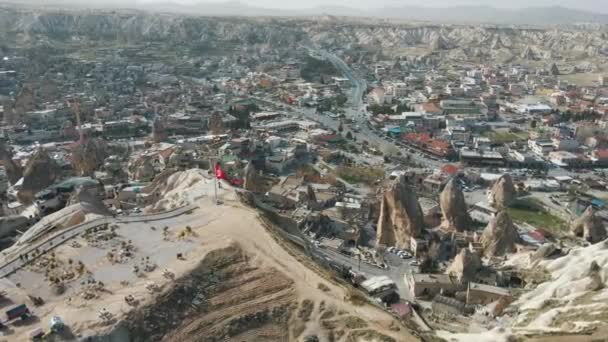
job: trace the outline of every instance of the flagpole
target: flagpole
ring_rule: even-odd
[[[219,157],[213,156],[209,157],[211,165],[213,165],[213,169],[214,187],[214,200],[216,205],[219,205],[218,194],[218,177],[217,173],[219,160]]]
[[[218,205],[219,205],[218,197],[217,184],[217,175],[215,172],[214,177],[214,192],[215,204]]]

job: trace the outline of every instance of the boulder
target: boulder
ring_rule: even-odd
[[[39,148],[30,158],[27,162],[23,176],[23,181],[21,189],[17,195],[19,200],[23,203],[31,203],[35,194],[53,184],[60,178],[60,169],[54,160],[50,158],[50,157],[44,149]]]
[[[520,242],[520,238],[518,232],[509,215],[506,211],[501,210],[492,218],[482,235],[481,240],[485,256],[489,257],[496,256],[502,256],[516,251],[516,243]]]
[[[601,219],[597,216],[593,207],[589,206],[581,216],[576,220],[572,222],[571,229],[572,234],[578,237],[582,237],[586,240],[591,243],[596,243],[606,239],[607,235],[606,230],[603,223]]]
[[[103,165],[105,159],[108,155],[106,145],[104,141],[96,138],[85,138],[77,143],[72,151],[72,163],[74,168],[78,175],[83,176],[90,176]]]
[[[404,176],[401,176],[383,193],[380,208],[380,215],[378,220],[377,235],[377,243],[402,248],[408,248],[410,244],[410,238],[419,236],[424,228],[423,213],[417,198],[416,193],[408,186]]]
[[[510,174],[503,174],[495,183],[492,188],[490,194],[490,204],[494,207],[499,209],[508,207],[509,203],[510,205],[516,197],[516,190]]]
[[[456,184],[455,179],[451,179],[446,185],[440,196],[440,205],[443,216],[442,228],[443,227],[448,230],[452,230],[461,232],[467,230],[471,222],[464,196],[458,184]]]
[[[477,280],[476,279],[476,275],[481,266],[481,261],[478,255],[472,252],[467,248],[463,248],[450,265],[446,270],[446,274],[456,278],[460,283],[465,283]]]

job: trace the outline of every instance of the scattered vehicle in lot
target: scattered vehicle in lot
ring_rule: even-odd
[[[412,255],[408,253],[403,252],[397,255],[402,259],[408,259],[412,258]]]
[[[408,264],[411,266],[419,266],[419,263],[418,262],[414,260],[415,261],[412,261]]]

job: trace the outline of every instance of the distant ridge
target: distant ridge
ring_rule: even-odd
[[[170,0],[157,0],[159,2],[145,3],[135,0],[110,0],[88,1],[84,2],[80,0],[48,0],[40,4],[40,0],[0,0],[0,4],[8,4],[33,8],[92,9],[130,9],[147,11],[209,16],[285,16],[290,17],[331,15],[336,16],[384,18],[441,23],[459,23],[482,24],[511,25],[561,25],[585,23],[608,24],[608,14],[556,6],[548,7],[533,7],[521,9],[505,9],[488,6],[460,6],[440,8],[435,8],[419,6],[401,6],[362,10],[356,8],[333,6],[327,6],[294,10],[265,8],[252,6],[236,1],[208,3],[203,2],[192,5],[179,4]]]

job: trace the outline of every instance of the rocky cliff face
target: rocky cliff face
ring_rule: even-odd
[[[410,238],[419,236],[424,226],[423,219],[423,214],[415,192],[408,186],[403,176],[396,181],[386,190],[382,196],[379,220],[377,230],[377,243],[389,246],[396,246],[400,248],[407,248],[410,244]]]
[[[517,230],[510,217],[506,211],[499,211],[492,219],[484,231],[481,238],[481,242],[483,246],[484,255],[488,257],[497,256],[502,256],[516,251],[516,245],[520,240]]]
[[[468,230],[471,222],[471,219],[468,213],[464,196],[459,186],[452,178],[446,185],[440,196],[440,205],[443,216],[442,226],[447,230],[463,231]]]
[[[495,183],[491,190],[490,204],[496,208],[504,208],[508,206],[515,199],[516,195],[516,190],[511,177],[509,174],[503,174]]]
[[[189,45],[205,43],[213,45],[223,42],[293,46],[294,42],[318,44],[324,46],[366,46],[378,49],[390,49],[416,46],[438,51],[449,49],[452,57],[488,56],[493,58],[548,59],[555,55],[568,55],[579,58],[598,57],[608,54],[608,38],[603,30],[593,30],[580,27],[543,29],[454,25],[415,25],[392,24],[373,25],[349,21],[339,22],[319,20],[267,19],[250,18],[246,19],[196,17],[165,14],[159,15],[136,12],[121,13],[111,12],[84,12],[39,11],[11,9],[0,9],[0,24],[3,28],[0,37],[23,42],[82,39],[128,42],[164,42]]]
[[[597,217],[595,211],[590,205],[581,216],[576,220],[572,223],[571,230],[575,236],[582,237],[591,243],[596,243],[601,241],[607,238],[607,233],[601,218]]]
[[[54,160],[50,158],[50,157],[44,149],[40,148],[31,156],[27,163],[23,176],[23,182],[22,187],[18,194],[19,200],[24,203],[31,203],[35,194],[40,191],[51,185],[60,178],[60,169]]]
[[[454,259],[446,271],[447,274],[454,277],[461,283],[465,283],[475,281],[477,272],[481,266],[481,261],[478,255],[471,252],[467,248],[463,248],[460,252]]]

